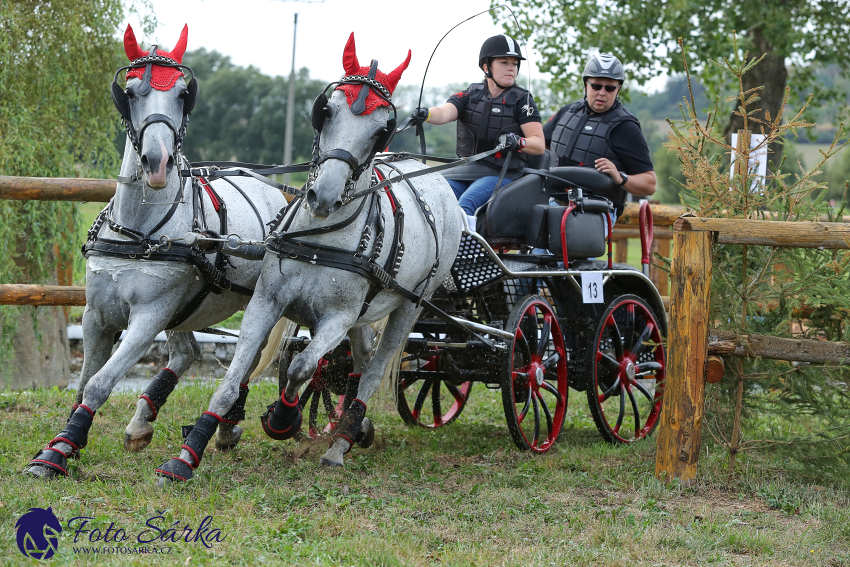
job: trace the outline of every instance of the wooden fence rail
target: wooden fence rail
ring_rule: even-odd
[[[655,474],[657,478],[669,480],[678,479],[686,483],[694,482],[700,452],[706,378],[713,382],[722,378],[722,360],[716,355],[756,357],[809,362],[845,364],[850,356],[850,344],[752,335],[739,335],[710,330],[709,293],[712,274],[711,256],[714,243],[829,249],[850,249],[850,226],[842,223],[814,222],[790,222],[738,219],[714,219],[683,216],[674,222],[673,254],[671,276],[670,311],[664,398],[657,441]]]

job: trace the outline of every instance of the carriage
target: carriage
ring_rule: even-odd
[[[667,327],[662,298],[644,271],[611,261],[610,218],[611,202],[593,195],[613,183],[609,177],[589,168],[567,167],[548,168],[548,150],[521,178],[501,187],[477,214],[478,233],[466,230],[450,274],[431,299],[450,319],[425,311],[415,324],[403,352],[394,386],[398,413],[407,424],[438,429],[460,418],[475,383],[500,392],[509,431],[518,449],[544,453],[556,442],[565,419],[570,388],[587,395],[590,412],[602,437],[612,443],[627,443],[647,437],[655,429],[660,415],[665,367],[664,343]],[[299,402],[308,418],[310,436],[330,432],[358,389],[356,381],[349,378],[351,359],[345,340],[320,361],[315,374],[302,393]],[[286,382],[287,362],[310,342],[309,335],[294,338],[282,354],[280,370],[281,389]],[[641,205],[643,264],[647,268],[652,226],[650,209]],[[476,175],[475,166],[468,166],[467,173]]]

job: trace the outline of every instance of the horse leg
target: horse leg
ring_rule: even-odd
[[[299,431],[302,420],[301,409],[299,405],[298,390],[303,384],[311,379],[317,368],[319,360],[329,351],[338,345],[345,335],[345,330],[350,328],[355,319],[349,312],[339,311],[321,320],[316,325],[311,343],[290,362],[287,372],[287,383],[279,398],[272,404],[268,406],[266,413],[262,416],[261,421],[265,433],[274,440],[283,440],[291,438]]]
[[[353,372],[349,374],[345,397],[344,410],[348,408],[353,400],[358,397],[359,384],[365,367],[371,357],[376,342],[380,336],[372,326],[366,325],[358,329],[354,328],[350,330],[348,334],[350,341],[353,364]],[[375,432],[372,422],[368,417],[364,417],[359,430],[354,438],[354,442],[363,448],[369,448],[374,440]]]
[[[366,403],[378,389],[388,365],[407,340],[411,328],[416,319],[418,308],[412,303],[405,303],[390,314],[388,322],[374,355],[365,366],[358,390],[358,396],[344,413],[334,433],[334,441],[330,448],[320,457],[320,463],[325,466],[344,466],[343,456],[348,452],[361,434],[366,410]]]
[[[167,331],[169,356],[167,366],[160,371],[147,387],[137,403],[135,414],[128,424],[125,430],[124,447],[128,452],[139,452],[148,446],[152,439],[154,429],[151,423],[156,420],[160,409],[177,384],[180,376],[190,367],[193,362],[199,359],[201,353],[200,348],[192,332],[183,332]]]
[[[249,379],[252,374],[259,363],[262,353],[262,349],[265,347],[268,337],[263,343],[257,352],[251,365],[239,385],[239,395],[234,403],[222,418],[216,434],[215,444],[217,449],[221,451],[226,451],[234,448],[238,443],[244,430],[237,424],[245,419],[245,405],[249,391]]]
[[[203,412],[185,439],[178,457],[172,458],[155,469],[156,474],[161,476],[157,483],[161,486],[173,481],[189,481],[193,476],[193,472],[199,465],[206,447],[224,417],[233,416],[230,412],[242,399],[242,416],[244,417],[244,396],[247,396],[247,386],[242,389],[242,381],[250,375],[250,370],[264,342],[282,314],[282,307],[271,298],[255,295],[246,308],[242,327],[232,362],[222,382],[213,394],[207,411]]]
[[[80,376],[80,381],[76,396],[75,402],[70,411],[69,419],[83,401],[84,390],[89,381],[106,363],[111,357],[116,333],[121,333],[117,329],[106,325],[99,313],[87,306],[84,312],[82,324],[84,340],[84,359]]]
[[[47,479],[60,475],[67,476],[67,458],[72,456],[87,444],[88,433],[96,411],[106,402],[114,386],[141,357],[147,350],[158,332],[167,323],[158,319],[160,312],[147,311],[132,313],[125,338],[115,353],[89,381],[86,386],[82,401],[73,413],[64,429],[55,437],[31,461],[24,473]]]

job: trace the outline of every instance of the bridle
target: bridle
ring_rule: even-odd
[[[311,168],[305,190],[309,190],[317,177],[319,166],[326,161],[333,159],[342,161],[350,166],[352,173],[341,196],[342,205],[350,203],[353,199],[356,185],[361,175],[368,169],[376,154],[387,148],[395,133],[397,121],[397,110],[392,101],[392,94],[385,86],[375,79],[378,66],[378,60],[372,60],[368,75],[347,75],[340,80],[327,85],[314,101],[311,113],[311,124],[316,132],[313,143]],[[360,115],[366,111],[366,99],[372,90],[392,108],[393,116],[388,119],[385,128],[380,132],[376,142],[363,162],[358,161],[349,151],[338,147],[321,153],[319,146],[322,131],[328,110],[328,100],[327,91],[342,85],[364,85],[350,108],[353,114]]]
[[[181,151],[183,142],[189,122],[189,116],[194,107],[198,97],[199,89],[198,83],[191,68],[165,56],[159,55],[148,55],[132,61],[129,65],[119,68],[116,72],[111,87],[111,91],[113,102],[121,117],[131,143],[137,154],[141,154],[140,140],[148,126],[157,123],[163,123],[172,131],[177,152]],[[170,117],[162,114],[151,114],[144,119],[137,130],[133,122],[130,111],[129,102],[130,97],[127,90],[121,88],[117,82],[119,73],[128,69],[144,67],[145,71],[137,95],[146,96],[152,88],[150,83],[153,65],[176,68],[187,71],[191,74],[192,78],[187,84],[186,89],[181,95],[183,99],[183,111],[181,124],[178,128]],[[148,53],[156,53],[157,45],[152,45]]]

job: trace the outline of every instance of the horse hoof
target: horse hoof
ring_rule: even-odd
[[[364,417],[361,424],[360,433],[357,437],[356,443],[362,448],[367,449],[373,445],[375,437],[375,429],[371,421],[368,417]]]
[[[141,451],[147,447],[151,443],[154,429],[151,425],[146,423],[141,432],[131,434],[126,432],[125,431],[124,446],[125,450],[132,453],[136,453]]]
[[[320,459],[320,465],[326,467],[332,468],[337,467],[343,467],[344,465],[342,455],[340,455],[338,451],[334,451],[332,447],[322,455]]]
[[[225,439],[222,435],[222,429],[220,426],[217,432],[215,443],[216,449],[220,451],[227,451],[236,447],[241,438],[243,431],[238,425],[234,425],[229,435]]]
[[[50,480],[64,475],[50,468],[38,465],[34,465],[28,467],[22,471],[23,475],[44,480]]]

